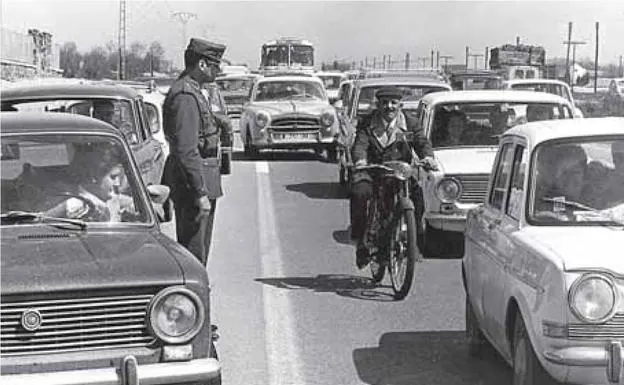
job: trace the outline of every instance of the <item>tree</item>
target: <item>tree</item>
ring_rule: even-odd
[[[106,49],[100,46],[97,46],[88,53],[84,55],[83,59],[82,74],[85,77],[89,79],[101,79],[107,77],[111,77],[111,70],[109,66],[108,53]]]
[[[77,45],[73,42],[67,42],[60,48],[60,67],[63,71],[63,76],[66,77],[71,78],[79,76],[80,70],[80,64],[82,60],[82,56],[77,50]]]

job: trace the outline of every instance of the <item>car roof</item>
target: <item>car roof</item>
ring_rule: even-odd
[[[319,71],[317,72],[316,72],[312,75],[319,76],[335,76],[344,77],[348,76],[345,73],[337,71]]]
[[[542,142],[553,139],[564,138],[570,138],[601,135],[624,135],[624,118],[620,117],[604,117],[600,118],[569,119],[555,120],[548,120],[528,123],[516,126],[508,130],[503,134],[502,138],[509,136],[521,136],[527,138],[529,142],[533,147]]]
[[[459,70],[451,72],[450,76],[453,77],[460,77],[481,76],[488,77],[492,76],[497,77],[503,77],[499,73],[491,70],[479,70],[471,69],[465,70]]]
[[[220,75],[215,78],[215,82],[221,80],[227,80],[231,79],[235,80],[242,79],[246,80],[249,79],[254,79],[260,76],[256,74],[247,73],[247,74],[236,73],[232,73],[230,74],[224,74]]]
[[[120,136],[119,130],[109,124],[97,119],[81,115],[68,113],[38,112],[1,112],[0,116],[2,124],[2,134],[22,133],[33,132],[86,132],[113,134]]]
[[[14,87],[1,90],[0,95],[1,99],[17,100],[61,98],[74,98],[78,99],[87,98],[121,98],[132,99],[140,95],[136,90],[130,87],[121,85],[98,82],[99,83],[77,84],[49,84],[29,85],[22,87]]]
[[[414,76],[415,77],[387,77],[371,78],[356,80],[358,87],[376,86],[391,85],[411,85],[434,86],[440,86],[447,87],[450,91],[451,87],[447,83],[440,80],[435,80],[430,78]]]
[[[555,79],[533,78],[535,79],[517,79],[507,80],[502,83],[507,84],[557,84],[561,85],[568,86],[568,84],[562,81]]]
[[[258,83],[270,81],[272,82],[277,81],[306,81],[319,83],[323,84],[320,78],[313,76],[288,75],[284,75],[282,76],[271,76],[261,77],[257,79]]]
[[[519,90],[462,90],[460,91],[448,91],[431,93],[424,96],[422,100],[428,104],[433,104],[451,102],[514,102],[559,103],[569,104],[568,100],[559,96],[550,93]]]

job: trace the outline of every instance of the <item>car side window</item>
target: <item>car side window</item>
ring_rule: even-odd
[[[137,112],[137,116],[136,116],[138,131],[139,138],[139,142],[144,142],[148,137],[145,131],[150,131],[145,127],[147,126],[146,122],[144,118],[144,112],[142,107],[142,103],[135,99],[134,105],[135,103],[135,108]]]
[[[489,198],[489,205],[501,211],[503,206],[505,195],[510,177],[513,161],[513,145],[510,143],[506,143],[501,148],[494,176],[492,187]]]
[[[527,164],[527,159],[528,153],[526,149],[523,145],[518,145],[514,152],[512,173],[511,176],[511,184],[506,203],[506,207],[505,211],[508,216],[516,220],[520,220],[522,205],[524,194],[524,182]]]

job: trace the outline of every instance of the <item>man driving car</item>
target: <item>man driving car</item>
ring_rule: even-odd
[[[362,118],[358,123],[355,141],[352,150],[352,157],[356,168],[353,173],[352,186],[350,197],[351,229],[351,238],[357,242],[356,261],[358,268],[362,268],[367,265],[370,259],[368,248],[364,241],[367,214],[366,210],[368,201],[373,195],[372,179],[367,171],[357,169],[358,166],[383,163],[385,161],[400,160],[410,163],[414,160],[413,151],[432,169],[437,169],[437,165],[433,157],[432,145],[418,125],[417,121],[402,112],[400,108],[402,93],[397,87],[384,87],[375,92],[376,104],[376,109],[369,115]],[[417,198],[421,193],[416,187],[412,192],[412,199],[417,207],[422,204],[422,199]],[[410,144],[407,139],[408,132],[413,138]]]

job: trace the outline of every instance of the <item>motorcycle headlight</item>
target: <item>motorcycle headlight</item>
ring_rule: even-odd
[[[580,319],[589,323],[601,323],[611,318],[615,313],[618,300],[618,292],[614,284],[611,279],[603,275],[597,274],[587,274],[577,279],[570,288],[569,297],[569,302],[572,312]]]
[[[154,335],[160,339],[168,343],[184,343],[190,340],[198,333],[202,326],[204,321],[204,307],[198,295],[185,288],[179,287],[174,287],[161,290],[152,300],[149,310],[149,326]]]
[[[437,185],[435,190],[437,198],[443,203],[451,203],[458,199],[461,193],[461,185],[456,179],[447,177],[440,180]]]
[[[260,128],[264,128],[269,125],[270,118],[269,114],[265,112],[261,111],[256,114],[256,120],[255,118],[256,125]]]
[[[334,122],[334,116],[331,112],[327,111],[321,114],[320,120],[321,124],[325,127],[327,127],[331,126]]]

